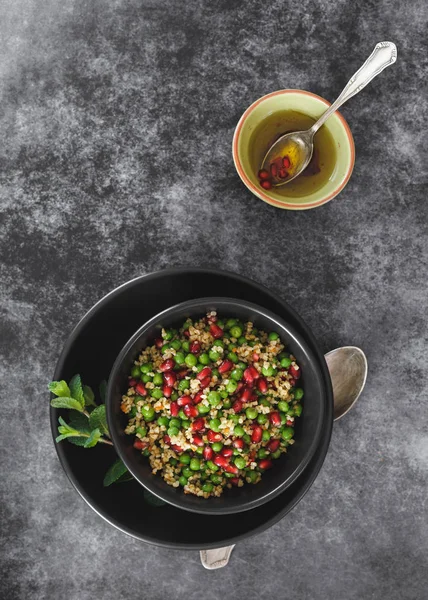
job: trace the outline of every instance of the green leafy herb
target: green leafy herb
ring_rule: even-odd
[[[117,481],[121,478],[128,473],[127,469],[121,459],[117,459],[111,466],[106,473],[102,484],[106,487]]]
[[[73,398],[69,397],[58,397],[51,400],[51,406],[55,408],[63,408],[75,410],[82,412],[84,411],[84,409],[79,401]]]
[[[77,400],[81,405],[83,409],[85,406],[85,400],[82,385],[81,378],[79,374],[74,375],[69,384],[70,391],[71,393],[71,397]]]
[[[85,448],[90,448],[95,446],[101,438],[102,433],[101,435],[100,429],[96,428],[91,433],[89,437],[84,445]]]
[[[69,387],[65,381],[61,380],[62,381],[55,381],[51,382],[48,386],[49,390],[55,395],[61,397],[70,397],[71,393]]]
[[[157,497],[146,490],[144,490],[144,500],[149,504],[156,507],[162,506],[166,504],[165,502]]]
[[[94,409],[90,414],[89,419],[89,424],[92,430],[94,428],[99,428],[102,434],[109,436],[109,433],[106,416],[106,409],[104,404]]]
[[[96,401],[95,403],[95,398],[93,390],[88,386],[83,384],[82,388],[86,406],[97,406]]]

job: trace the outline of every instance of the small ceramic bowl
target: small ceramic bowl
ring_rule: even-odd
[[[275,189],[265,190],[260,186],[255,170],[251,167],[250,142],[253,131],[269,114],[286,110],[293,110],[307,115],[317,120],[330,104],[327,100],[307,91],[287,89],[273,92],[257,100],[244,112],[235,130],[233,141],[233,159],[240,178],[250,191],[262,200],[276,207],[291,210],[304,210],[317,207],[328,202],[340,193],[347,183],[351,175],[355,160],[355,151],[353,138],[349,126],[341,114],[337,112],[330,117],[324,125],[328,130],[337,146],[336,163],[329,179],[317,190],[302,197],[293,197],[280,195]]]

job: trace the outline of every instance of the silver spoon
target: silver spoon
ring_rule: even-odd
[[[346,414],[355,404],[364,388],[367,376],[368,368],[366,356],[360,348],[353,346],[346,346],[338,348],[327,353],[325,357],[332,383],[334,402],[334,421],[336,421]],[[203,566],[207,569],[211,570],[221,568],[227,565],[235,545],[231,546],[200,551],[200,558]]]
[[[310,129],[286,134],[280,137],[269,149],[262,162],[261,170],[266,171],[270,174],[272,184],[276,187],[285,185],[294,179],[306,168],[310,161],[313,153],[313,139],[315,134],[328,118],[341,106],[348,100],[359,92],[375,77],[387,67],[395,63],[397,56],[397,49],[394,43],[386,41],[377,44],[373,52],[362,66],[352,77],[334,103],[327,109]]]

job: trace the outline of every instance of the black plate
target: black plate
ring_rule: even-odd
[[[115,449],[134,477],[153,494],[176,507],[198,513],[217,515],[231,514],[253,509],[271,500],[291,485],[301,474],[314,456],[324,431],[322,427],[324,415],[324,405],[327,399],[324,382],[317,358],[302,335],[283,319],[265,308],[240,299],[213,297],[192,300],[176,305],[156,315],[139,329],[126,344],[115,361],[110,375],[106,402],[108,423]],[[167,484],[159,474],[153,475],[149,460],[133,447],[135,436],[126,435],[125,430],[130,417],[121,411],[122,398],[129,387],[129,374],[140,351],[161,335],[161,329],[179,328],[188,317],[199,319],[212,310],[216,310],[222,319],[238,318],[243,322],[251,321],[258,330],[278,332],[288,351],[294,354],[304,376],[299,382],[305,390],[304,410],[295,427],[295,444],[275,462],[275,468],[267,471],[257,485],[246,485],[225,490],[221,496],[204,499],[191,494],[185,494],[182,488],[175,488]]]
[[[143,541],[170,548],[199,549],[225,546],[264,530],[278,521],[298,503],[316,478],[327,453],[333,424],[333,400],[330,380],[326,364],[310,331],[293,309],[262,286],[241,276],[226,272],[192,268],[163,271],[134,279],[114,290],[97,303],[83,318],[70,335],[57,364],[54,379],[69,379],[76,373],[80,373],[85,383],[96,389],[100,381],[107,378],[117,354],[141,323],[172,304],[203,296],[215,295],[226,290],[230,297],[245,299],[265,307],[284,318],[303,335],[319,359],[328,395],[324,419],[325,432],[315,456],[304,472],[291,487],[265,505],[244,513],[222,516],[211,516],[188,513],[168,505],[156,507],[144,502],[144,489],[135,481],[103,487],[102,482],[104,474],[116,456],[113,449],[100,445],[88,451],[65,442],[55,445],[62,465],[72,484],[88,504],[105,520],[122,531]],[[57,418],[65,412],[51,408],[52,435],[57,436]]]

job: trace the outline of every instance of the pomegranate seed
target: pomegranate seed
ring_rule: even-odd
[[[164,397],[167,398],[168,398],[172,395],[173,391],[173,389],[171,386],[165,385],[164,385],[162,389]]]
[[[188,395],[184,395],[177,399],[177,402],[178,406],[183,407],[187,405],[192,404],[192,400],[190,396]]]
[[[238,392],[244,387],[244,383],[241,381],[239,381],[237,387],[236,391]]]
[[[137,438],[134,442],[133,447],[139,450],[143,450],[147,448],[149,444],[148,442],[144,442]]]
[[[199,341],[193,341],[190,345],[189,349],[192,354],[199,354],[201,350],[201,345]]]
[[[261,182],[261,186],[266,190],[271,189],[272,185],[270,181],[266,180],[264,180]]]
[[[202,396],[204,392],[203,391],[199,391],[194,397],[193,401],[195,405],[200,403],[202,400]]]
[[[171,416],[176,417],[178,414],[180,409],[177,403],[178,402],[171,402],[170,407]]]
[[[260,375],[256,368],[252,366],[249,368],[253,377],[253,379],[259,379]]]
[[[214,452],[210,446],[205,446],[203,453],[203,456],[205,460],[212,460],[213,456],[214,456]]]
[[[138,395],[139,394],[141,396],[145,396],[147,395],[147,391],[143,383],[139,381],[135,388]]]
[[[290,384],[293,388],[296,382],[294,378],[290,378],[289,381]]]
[[[183,330],[183,335],[187,338],[191,337],[190,336],[190,334],[189,330],[185,330],[184,332]]]
[[[227,466],[229,466],[227,459],[220,455],[216,455],[214,458],[214,464],[221,468],[226,469]]]
[[[165,383],[169,386],[173,386],[177,379],[177,378],[176,374],[172,371],[166,371],[163,376],[164,378]]]
[[[241,412],[243,408],[243,404],[241,400],[238,399],[233,403],[232,408],[236,414],[237,413]]]
[[[230,478],[229,480],[233,485],[238,486],[240,480],[239,477],[232,477],[234,478]]]
[[[221,451],[221,455],[225,457],[226,458],[231,458],[233,454],[233,449],[231,448],[223,448]]]
[[[171,440],[169,436],[168,435],[164,435],[163,440],[165,444],[169,445],[171,444]]]
[[[225,469],[228,473],[232,473],[236,475],[239,473],[239,470],[235,465],[227,464],[225,468]]]
[[[262,437],[263,430],[262,429],[260,426],[255,426],[257,427],[254,427],[251,437],[251,441],[254,443],[258,443],[261,441]]]
[[[202,431],[205,427],[205,423],[204,418],[201,417],[196,419],[192,423],[192,430],[195,431]]]
[[[200,447],[204,446],[204,442],[202,438],[200,436],[196,435],[194,435],[193,438],[193,444],[194,444],[199,447]]]
[[[196,418],[198,415],[199,414],[197,409],[195,406],[188,404],[184,406],[183,411],[187,417],[192,418]]]
[[[254,462],[256,455],[256,451],[254,450],[251,452],[250,452],[249,456],[250,462]]]
[[[163,346],[164,342],[161,338],[156,338],[155,341],[155,345],[157,348],[161,348]]]
[[[292,426],[292,428],[295,424],[294,421],[287,420],[286,423],[287,426]]]
[[[171,447],[175,452],[179,454],[183,452],[183,450],[179,445],[173,444],[172,443]]]
[[[130,379],[128,384],[130,387],[134,387],[137,383],[137,380],[132,378],[133,379]]]
[[[238,438],[234,440],[233,445],[235,448],[239,449],[243,449],[244,447],[244,441],[242,439]]]
[[[255,402],[258,401],[258,398],[256,394],[254,393],[253,393],[250,399],[251,402]]]
[[[188,371],[188,369],[183,369],[177,372],[177,379],[181,380],[182,379],[187,375]]]
[[[260,378],[257,383],[257,386],[260,392],[265,393],[267,392],[268,386],[267,382],[265,378]]]
[[[210,377],[206,377],[200,381],[201,385],[201,386],[203,389],[208,387],[210,385],[211,379]]]
[[[227,359],[225,360],[224,360],[218,368],[219,373],[223,374],[229,371],[234,367],[233,362]]]
[[[272,412],[270,416],[270,420],[273,426],[278,427],[281,425],[281,418],[279,412],[275,411],[276,412]]]
[[[173,359],[166,359],[164,362],[163,361],[159,367],[159,368],[162,372],[169,371],[173,369],[175,365],[175,363]]]
[[[254,378],[251,371],[251,367],[250,369],[249,367],[245,369],[243,376],[246,383],[252,383]]]
[[[223,337],[224,332],[222,331],[224,330],[214,323],[210,325],[210,332],[212,336],[216,339]]]
[[[267,445],[267,449],[271,452],[273,453],[274,452],[278,449],[280,444],[280,440],[276,439],[271,439]]]
[[[211,443],[218,442],[222,441],[223,437],[221,433],[217,432],[212,431],[214,430],[209,430],[207,434],[208,441]]]
[[[284,167],[287,169],[289,168],[291,164],[290,160],[288,156],[284,156],[282,162]]]
[[[209,324],[217,322],[217,316],[215,315],[210,315],[208,316],[207,316],[206,320]]]
[[[273,178],[277,176],[278,168],[276,164],[274,163],[272,163],[270,167],[270,172]]]
[[[258,362],[260,357],[259,358],[259,354],[255,353],[253,353],[252,358],[254,362]]]
[[[285,168],[281,168],[283,169],[280,169],[278,174],[281,179],[285,179],[288,175],[288,173]]]
[[[239,399],[240,399],[241,402],[247,402],[250,400],[252,393],[250,388],[246,387],[243,391]]]
[[[272,465],[272,461],[268,459],[264,459],[259,461],[258,465],[260,469],[265,470],[270,468],[274,465]]]
[[[201,381],[207,377],[211,377],[212,372],[211,368],[207,367],[205,367],[198,373],[197,378],[200,382]]]
[[[258,174],[259,179],[264,180],[270,179],[269,178],[270,176],[268,171],[263,169],[259,171]]]
[[[301,375],[300,368],[297,368],[293,365],[291,365],[289,369],[289,372],[292,377],[296,380],[298,380],[299,379]]]

